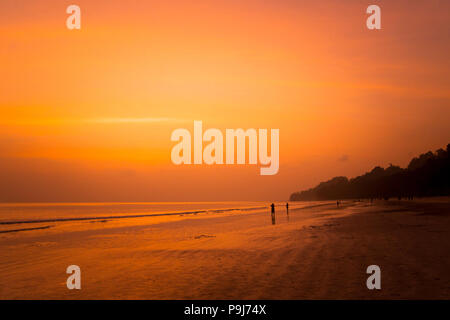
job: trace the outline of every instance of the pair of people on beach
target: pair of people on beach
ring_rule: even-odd
[[[275,206],[273,202],[271,205],[271,213],[274,214],[275,212]],[[286,202],[286,206],[287,214],[289,209],[289,204],[287,203]]]
[[[270,206],[271,208],[271,212],[272,224],[274,225],[276,224],[275,217],[275,205],[273,202]],[[286,207],[287,219],[289,222],[289,205],[290,204],[286,203]]]

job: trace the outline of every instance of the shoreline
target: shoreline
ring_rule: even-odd
[[[373,204],[361,202],[343,202],[340,209],[332,204],[290,210],[289,215],[283,210],[276,211],[276,224],[272,225],[268,210],[242,213],[220,213],[212,215],[192,215],[184,219],[152,221],[148,218],[111,221],[104,223],[86,223],[78,222],[64,223],[53,228],[29,232],[26,236],[0,235],[0,245],[4,249],[0,255],[0,299],[250,299],[450,299],[449,250],[450,202],[431,200],[424,201],[377,202]],[[68,290],[65,285],[66,278],[65,269],[72,264],[78,264],[82,271],[82,290]],[[373,264],[381,267],[381,290],[367,290],[365,283],[367,278],[366,267]]]

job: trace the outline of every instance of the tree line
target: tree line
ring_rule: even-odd
[[[388,199],[393,197],[401,199],[405,198],[439,196],[450,196],[450,144],[448,144],[445,150],[441,148],[434,152],[430,151],[412,159],[406,169],[391,164],[388,168],[383,168],[378,166],[374,168],[369,172],[351,179],[343,176],[335,177],[312,188],[291,194],[290,201],[319,200],[356,199]]]

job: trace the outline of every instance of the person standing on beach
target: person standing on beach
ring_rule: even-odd
[[[289,205],[290,204],[286,203],[286,209],[287,215],[289,212]]]
[[[271,205],[271,213],[272,225],[275,225],[275,206],[273,202]]]

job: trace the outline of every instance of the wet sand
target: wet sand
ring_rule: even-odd
[[[179,216],[45,223],[33,225],[34,230],[0,233],[0,299],[450,299],[450,202],[448,198],[413,201],[378,201],[374,203],[346,201],[337,209],[335,203],[325,203],[300,209],[291,209],[288,217],[284,207],[277,207],[274,226],[268,209],[245,212],[233,212]],[[82,290],[67,290],[65,269],[72,264],[81,266]],[[366,267],[373,264],[381,267],[381,290],[367,290],[366,285]],[[22,229],[21,226],[9,226],[10,229]]]

